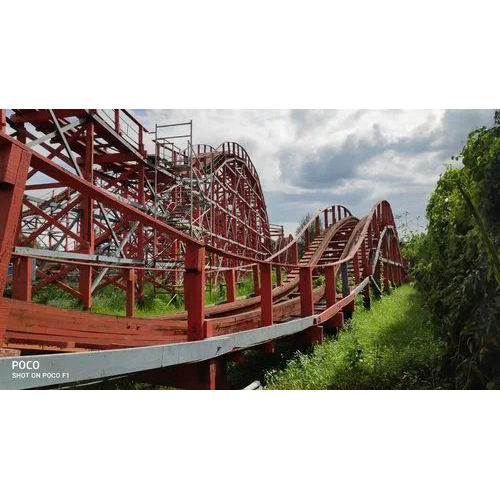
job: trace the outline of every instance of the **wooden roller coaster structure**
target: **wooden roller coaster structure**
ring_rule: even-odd
[[[225,361],[237,358],[238,352],[261,345],[272,353],[276,339],[291,336],[300,346],[323,341],[323,327],[340,328],[353,310],[356,296],[362,293],[364,306],[369,308],[371,293],[379,294],[406,281],[406,264],[401,255],[396,227],[389,202],[381,200],[363,219],[355,218],[345,206],[331,205],[315,213],[297,235],[285,237],[282,228],[270,225],[258,174],[246,150],[236,143],[225,143],[217,148],[192,144],[192,133],[186,134],[188,147],[180,148],[169,137],[152,134],[127,110],[0,110],[0,353],[0,388],[33,388],[140,372],[172,385],[196,388],[223,388]],[[136,303],[143,300],[145,285],[184,295],[184,313],[137,318],[135,312]],[[126,317],[91,313],[93,294],[108,285],[122,290],[126,297]],[[32,302],[32,295],[49,286],[56,286],[80,301],[83,311],[66,310]],[[22,377],[12,369],[21,362],[37,361],[48,372],[64,378]],[[226,303],[205,306],[205,289],[218,283],[225,283]],[[253,295],[237,299],[237,281],[243,276],[253,276]],[[148,154],[146,142],[153,152]]]

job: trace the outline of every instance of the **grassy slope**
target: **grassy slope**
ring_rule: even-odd
[[[352,321],[347,323],[336,339],[328,339],[322,345],[316,346],[311,354],[297,354],[282,371],[269,371],[266,376],[266,386],[270,389],[354,389],[435,388],[440,387],[441,383],[439,375],[443,345],[436,337],[428,315],[422,304],[420,294],[410,285],[405,285],[379,301],[374,301],[370,312],[357,307]]]

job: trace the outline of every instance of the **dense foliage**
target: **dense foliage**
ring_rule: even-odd
[[[445,374],[454,380],[457,388],[500,388],[500,286],[494,272],[494,257],[498,258],[500,239],[500,126],[489,129],[482,128],[470,134],[468,141],[459,158],[463,164],[463,168],[449,168],[441,177],[427,207],[428,230],[426,234],[414,236],[405,246],[405,253],[413,261],[413,273],[446,343]],[[478,212],[476,218],[467,198]],[[490,246],[494,252],[488,252],[488,238]],[[481,232],[481,225],[487,229]]]

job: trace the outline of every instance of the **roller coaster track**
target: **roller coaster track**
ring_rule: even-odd
[[[368,215],[358,220],[343,206],[333,205],[316,212],[296,236],[285,237],[281,229],[271,226],[257,173],[245,149],[234,143],[224,143],[218,148],[190,145],[190,151],[169,147],[160,154],[147,155],[144,138],[148,131],[126,110],[14,110],[2,112],[0,134],[0,352],[0,388],[40,387],[138,373],[181,387],[214,388],[223,386],[225,361],[238,359],[238,352],[261,345],[272,353],[276,339],[291,337],[298,346],[322,342],[324,327],[339,328],[352,313],[357,295],[362,293],[364,306],[369,308],[371,293],[377,295],[406,281],[406,269],[390,205],[385,200],[375,205]],[[160,316],[135,317],[135,303],[143,298],[145,285],[184,294],[185,312]],[[117,287],[126,295],[126,317],[91,313],[92,295],[105,286]],[[84,310],[68,310],[34,303],[31,296],[49,286],[59,288],[79,300]],[[226,303],[205,306],[205,288],[220,283],[226,285]],[[254,294],[237,299],[237,280],[253,276]],[[18,370],[31,362],[40,367],[37,372]]]

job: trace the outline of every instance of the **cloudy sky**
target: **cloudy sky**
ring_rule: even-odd
[[[493,125],[493,110],[137,110],[137,114],[146,125],[193,120],[193,142],[216,146],[225,141],[237,141],[248,151],[260,176],[271,222],[284,225],[287,231],[294,232],[298,222],[304,215],[330,204],[345,204],[355,215],[362,216],[379,200],[386,199],[390,202],[396,215],[404,215],[415,226],[425,224],[425,206],[439,176],[465,143],[468,133],[476,127]]]

